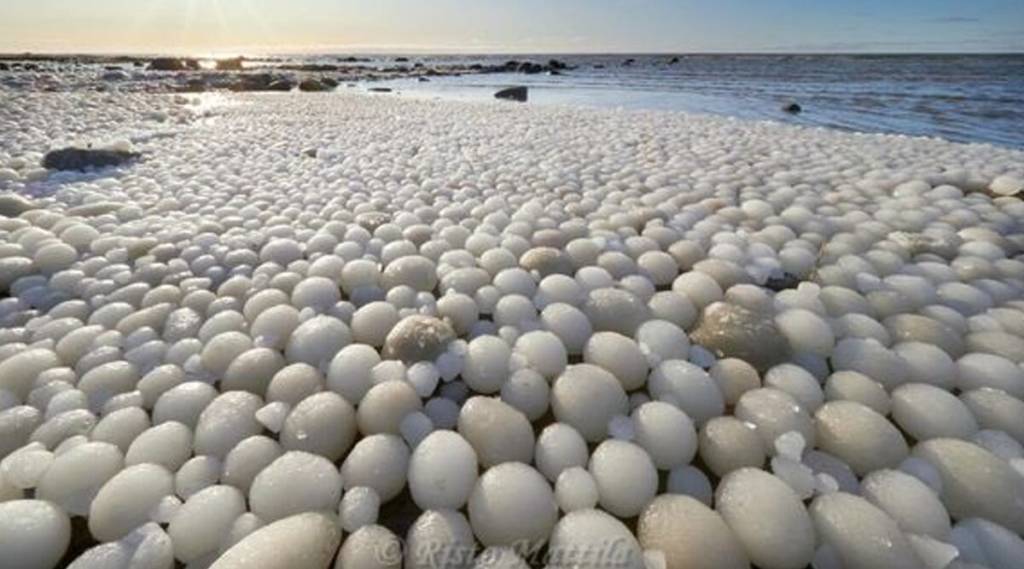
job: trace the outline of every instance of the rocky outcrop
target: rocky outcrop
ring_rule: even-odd
[[[329,90],[329,87],[319,80],[310,78],[307,78],[299,83],[299,90],[305,92],[320,92]]]
[[[220,60],[216,60],[216,69],[224,71],[237,71],[242,70],[244,58],[240,57]]]
[[[90,169],[117,166],[136,159],[139,155],[138,153],[120,150],[81,148],[70,147],[48,152],[43,159],[43,166],[48,169],[65,171],[70,170],[84,171]]]
[[[197,60],[191,59],[169,58],[156,58],[151,60],[148,69],[156,71],[175,71],[198,70],[200,65]]]

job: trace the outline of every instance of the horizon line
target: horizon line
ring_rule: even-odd
[[[565,56],[688,56],[723,55],[746,56],[755,55],[867,55],[886,56],[939,55],[1024,55],[1024,48],[1017,50],[921,50],[894,51],[852,50],[787,50],[783,49],[743,50],[701,50],[689,51],[655,50],[648,51],[614,50],[607,51],[591,50],[564,51],[556,50],[515,50],[507,49],[485,50],[451,50],[427,48],[358,48],[335,46],[325,46],[323,50],[314,48],[304,49],[260,50],[243,48],[235,49],[150,51],[118,50],[8,50],[0,48],[0,57],[7,58],[19,56],[45,57],[94,56],[149,57],[178,57],[220,59],[218,58],[317,55],[367,55],[390,56],[415,55],[426,56],[469,56],[473,55],[490,56],[538,55]]]

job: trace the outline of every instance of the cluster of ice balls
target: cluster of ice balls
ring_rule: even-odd
[[[147,158],[123,174],[16,181],[42,207],[0,222],[0,372],[0,558],[21,567],[54,567],[65,555],[77,516],[97,543],[74,560],[75,569],[148,567],[307,567],[523,567],[542,546],[549,566],[623,567],[1014,567],[1024,555],[1024,299],[1024,202],[971,192],[1002,176],[1019,176],[1020,153],[930,141],[843,134],[673,114],[581,111],[358,98],[241,97],[211,122],[143,143]],[[100,123],[124,112],[101,98],[54,94],[57,119],[84,100]],[[26,129],[56,118],[7,112]],[[411,503],[416,515],[410,526],[394,513]],[[14,160],[32,150],[7,143]]]

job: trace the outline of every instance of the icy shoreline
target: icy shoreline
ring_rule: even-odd
[[[1018,422],[1024,406],[1024,203],[1017,194],[1024,172],[1024,151],[901,136],[858,134],[690,114],[425,100],[362,94],[155,95],[1,92],[0,197],[12,215],[0,223],[0,381],[0,537],[0,557],[48,568],[80,555],[74,567],[242,567],[255,556],[271,567],[388,567],[429,567],[417,552],[441,552],[457,567],[524,567],[524,559],[562,567],[587,554],[589,567],[823,567],[1008,567],[1024,553],[1024,434]],[[50,148],[88,144],[131,149],[140,159],[119,167],[86,173],[45,171],[36,165]]]

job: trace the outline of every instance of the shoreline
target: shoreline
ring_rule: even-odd
[[[58,61],[0,62],[0,90],[12,94],[25,91],[182,92],[326,91],[356,88],[379,90],[435,91],[448,96],[489,98],[504,87],[528,87],[531,102],[679,110],[836,128],[855,132],[882,132],[939,137],[962,142],[987,142],[1014,148],[1024,148],[1024,136],[1017,127],[1024,118],[1019,94],[1024,87],[1016,77],[1024,76],[1024,55],[958,55],[952,72],[944,59],[911,56],[889,57],[817,55],[702,56],[625,55],[515,56],[479,55],[329,55],[323,54],[250,59],[130,58],[122,63],[102,63],[102,58],[79,65],[73,55]]]

